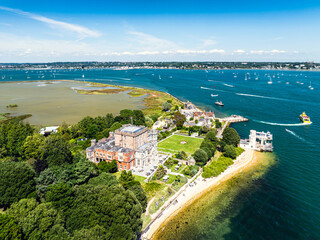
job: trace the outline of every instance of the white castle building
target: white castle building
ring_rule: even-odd
[[[245,149],[247,148],[252,149],[258,151],[267,151],[272,152],[273,150],[273,135],[269,132],[258,132],[255,130],[250,130],[250,132],[249,139],[241,139],[240,142],[240,147]]]

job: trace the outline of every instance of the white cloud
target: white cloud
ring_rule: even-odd
[[[286,51],[274,49],[274,50],[269,51],[272,53],[286,53]]]
[[[245,51],[241,49],[237,49],[239,50],[234,51],[234,53],[239,53],[240,54],[245,53]]]
[[[212,49],[207,52],[211,53],[225,53],[225,50],[221,49]]]
[[[59,28],[70,31],[76,33],[82,37],[99,37],[101,34],[99,32],[91,30],[85,27],[79,25],[67,23],[68,22],[58,21],[53,19],[27,12],[17,9],[9,8],[1,6],[0,5],[0,10],[2,10],[10,12],[30,18],[50,25],[50,26]]]
[[[267,50],[252,50],[251,49],[250,54],[260,54],[258,55],[267,54],[278,54],[287,53],[287,51],[274,49],[269,51]]]
[[[177,47],[174,43],[168,40],[160,38],[157,37],[146,33],[134,31],[130,31],[126,33],[130,35],[134,38],[129,39],[132,41],[141,45],[144,49],[160,50],[173,49]]]

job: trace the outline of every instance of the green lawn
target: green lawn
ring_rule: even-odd
[[[147,178],[145,177],[144,177],[137,175],[133,174],[133,175],[135,178],[135,180],[141,182],[139,183],[145,182],[143,181]],[[121,172],[120,171],[112,174],[114,175],[118,178],[116,179],[120,178]]]
[[[158,144],[158,150],[166,152],[183,151],[187,153],[192,153],[192,155],[195,151],[195,150],[199,149],[203,139],[200,139],[191,137],[176,135],[172,135],[163,141],[159,143]],[[180,143],[183,141],[187,142],[184,144]]]

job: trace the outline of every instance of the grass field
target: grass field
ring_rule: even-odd
[[[133,175],[135,178],[135,180],[141,182],[139,183],[143,183],[146,178],[147,177],[143,177],[138,175],[133,174]],[[120,170],[119,172],[114,173],[113,176],[114,174],[117,178],[118,180],[120,178],[121,174]]]
[[[199,149],[203,139],[200,139],[191,137],[176,135],[172,135],[163,141],[159,143],[158,144],[158,150],[161,151],[174,152],[183,151],[187,153],[193,153],[196,151],[195,150]],[[187,143],[182,144],[183,141]]]

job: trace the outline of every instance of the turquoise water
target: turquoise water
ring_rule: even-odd
[[[242,137],[248,137],[250,129],[269,131],[274,134],[274,150],[278,157],[278,162],[259,183],[259,188],[246,197],[242,197],[241,204],[235,205],[229,224],[230,232],[223,237],[227,239],[320,239],[320,137],[320,72],[249,70],[222,70],[218,71],[190,70],[115,70],[109,69],[107,70],[56,70],[56,72],[49,70],[43,71],[1,70],[0,75],[6,77],[2,81],[47,80],[55,79],[84,80],[111,84],[141,87],[168,92],[183,100],[189,100],[208,110],[214,110],[218,116],[233,114],[239,114],[249,118],[249,122],[234,125]],[[309,115],[313,124],[309,126],[300,125],[299,114],[304,111]],[[222,100],[225,105],[223,108],[216,108],[214,104],[215,100]],[[208,228],[208,233],[203,235],[202,239],[211,239],[209,232],[213,230]],[[310,81],[314,90],[309,89]],[[212,98],[211,94],[220,95]],[[268,83],[271,76],[272,84]],[[246,73],[248,80],[244,80]]]

